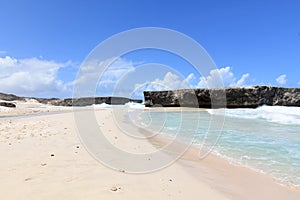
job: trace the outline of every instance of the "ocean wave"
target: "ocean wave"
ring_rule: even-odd
[[[221,115],[225,114],[225,116],[230,117],[238,118],[251,119],[263,119],[272,122],[283,124],[286,124],[293,125],[291,124],[300,125],[300,107],[296,107],[274,106],[268,106],[264,105],[255,109],[225,109],[225,113],[223,109],[209,109],[206,111],[210,114],[215,115]]]
[[[96,106],[94,103],[93,107],[98,108],[125,108],[140,109],[144,109],[145,107],[145,105],[138,103],[133,102],[129,102],[123,105],[112,105],[104,103],[100,104],[96,104]]]
[[[128,103],[126,103],[125,106],[127,108],[142,109],[146,108],[145,107],[145,105],[140,103],[130,102]]]

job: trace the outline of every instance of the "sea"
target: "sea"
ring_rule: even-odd
[[[300,107],[266,106],[262,106],[255,109],[181,109],[183,110],[169,109],[145,109],[143,105],[131,103],[126,105],[127,108],[134,109],[142,109],[139,115],[139,123],[149,130],[154,130],[163,134],[171,136],[175,134],[179,134],[187,139],[193,138],[193,145],[201,147],[205,142],[212,146],[211,153],[226,159],[233,163],[239,164],[247,167],[259,172],[269,174],[280,183],[289,186],[300,188]],[[207,142],[207,138],[209,134],[213,135],[213,141]],[[217,119],[217,122],[212,120]]]

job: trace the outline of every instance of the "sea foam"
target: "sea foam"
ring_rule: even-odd
[[[98,108],[125,108],[140,109],[144,109],[145,107],[145,105],[138,103],[133,102],[129,102],[123,105],[112,105],[104,103],[100,104],[93,105],[93,107]]]
[[[264,105],[255,109],[225,109],[225,111],[220,109],[209,109],[206,111],[210,114],[215,115],[223,115],[225,112],[225,116],[230,117],[238,118],[251,119],[263,119],[272,122],[283,124],[287,124],[292,125],[290,124],[300,125],[300,107],[296,107],[274,106],[268,106]]]

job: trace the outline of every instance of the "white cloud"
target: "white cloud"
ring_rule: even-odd
[[[71,62],[62,63],[36,58],[18,59],[8,56],[0,58],[0,91],[6,93],[13,93],[18,95],[27,96],[50,96],[61,95],[62,92],[67,90],[67,85],[61,80],[57,77],[59,69],[66,67],[71,65]]]
[[[58,78],[59,69],[74,65],[70,62],[60,63],[58,62],[46,60],[42,58],[36,58],[18,59],[8,56],[4,57],[0,57],[0,92],[9,93],[13,93],[18,95],[27,96],[59,97],[65,94],[71,95],[74,84],[78,84],[81,85],[82,92],[81,96],[89,95],[95,93],[95,91],[89,91],[91,82],[97,83],[98,89],[97,87],[96,95],[106,96],[108,95],[112,95],[116,86],[127,73],[135,71],[135,65],[141,63],[136,63],[120,58],[112,58],[104,61],[94,60],[87,63],[82,67],[77,79],[71,82],[67,82]],[[164,90],[188,88],[205,87],[209,85],[210,87],[217,86],[216,83],[221,77],[225,86],[244,86],[249,75],[250,74],[243,74],[240,79],[236,78],[230,67],[224,67],[226,68],[216,69],[211,71],[209,76],[198,78],[192,73],[185,77],[183,77],[176,73],[166,72],[163,77],[159,78],[154,77],[152,81],[150,80],[140,84],[133,83],[132,90],[136,90],[141,92],[144,90]],[[101,76],[99,73],[99,69],[109,66]],[[140,80],[143,80],[143,74],[140,74]],[[283,80],[285,80],[286,76],[283,76]]]
[[[241,87],[246,85],[246,81],[247,79],[250,75],[249,73],[243,74],[241,78],[240,79],[236,81],[237,78],[235,76],[231,69],[231,67],[227,66],[227,67],[216,69],[210,71],[210,75],[206,77],[200,77],[200,80],[197,86],[198,87],[208,87],[212,88],[216,87],[220,87],[223,85],[226,87],[230,86],[231,87]]]
[[[138,94],[142,94],[142,92],[146,90],[150,91],[161,90],[170,90],[187,88],[208,87],[206,86],[213,87],[222,87],[222,81],[224,82],[224,86],[238,87],[245,86],[246,82],[250,75],[249,73],[244,74],[237,80],[232,71],[230,67],[224,67],[226,68],[216,69],[211,71],[209,76],[205,77],[200,77],[198,83],[196,82],[197,78],[193,73],[190,74],[186,77],[182,77],[178,74],[173,73],[171,72],[167,72],[162,79],[157,78],[152,81],[147,81],[143,83],[135,84],[135,89]]]
[[[118,83],[127,73],[131,72],[135,69],[134,65],[137,63],[120,58],[111,58],[104,61],[95,60],[91,60],[86,63],[82,66],[78,78],[72,83],[77,84],[80,89],[76,92],[75,96],[89,96],[93,95],[102,96],[109,96],[113,94],[115,88]],[[105,71],[101,74],[100,74],[103,69]],[[95,92],[94,88],[95,90],[95,85],[97,87]],[[121,94],[116,94],[119,95]]]
[[[47,97],[54,96],[58,97],[66,93],[71,96],[73,84],[79,84],[82,90],[76,95],[84,96],[94,94],[101,96],[105,96],[112,95],[116,86],[124,76],[131,72],[135,72],[135,66],[141,63],[136,63],[120,58],[112,58],[104,61],[94,60],[87,62],[81,68],[78,78],[71,82],[67,82],[58,78],[59,69],[73,65],[71,62],[61,63],[38,58],[18,59],[7,56],[5,57],[0,57],[0,92],[11,93],[24,96],[42,96]],[[192,73],[185,77],[181,76],[177,73],[167,72],[160,78],[154,78],[142,83],[144,74],[137,74],[142,81],[138,84],[128,81],[128,89],[136,90],[142,93],[143,90],[164,90],[201,87],[206,87],[208,84],[210,87],[217,86],[217,80],[222,79],[225,86],[244,86],[250,74],[243,74],[238,80],[234,75],[230,67],[216,69],[211,71],[209,76],[198,78]],[[92,83],[97,83],[97,91],[90,87]],[[109,66],[101,76],[98,71]],[[113,95],[121,95],[115,93]],[[129,78],[134,80],[134,77]]]
[[[187,85],[191,87],[196,79],[196,76],[192,73],[190,74],[186,77],[184,81]]]
[[[112,95],[115,89],[115,87],[119,84],[118,82],[127,74],[135,70],[135,69],[134,65],[137,64],[127,60],[121,58],[117,58],[104,72],[99,80],[97,93],[103,96],[105,96]],[[122,95],[120,94],[115,94],[118,95]]]
[[[247,79],[250,75],[249,73],[245,73],[247,74],[243,74],[241,78],[237,81],[236,86],[244,86]]]
[[[283,75],[280,75],[277,79],[276,77],[276,82],[281,85],[285,85],[287,81],[287,77],[284,73]]]
[[[158,78],[152,81],[148,81],[140,84],[135,84],[135,90],[139,91],[140,93],[145,90],[151,91],[154,90],[173,90],[177,89],[190,88],[189,82],[190,83],[193,79],[194,81],[195,77],[193,73],[189,74],[186,78],[180,76],[176,74],[171,72],[167,72],[162,79],[160,79]]]

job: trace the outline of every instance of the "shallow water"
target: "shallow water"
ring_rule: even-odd
[[[140,122],[146,129],[159,132],[166,135],[175,137],[176,133],[187,138],[196,137],[195,145],[213,146],[212,152],[217,155],[225,158],[235,163],[238,163],[258,171],[272,175],[275,179],[284,184],[300,187],[300,108],[284,107],[274,107],[264,106],[256,109],[236,109],[196,111],[185,110],[181,111],[167,111],[169,110],[151,112],[151,110],[144,112],[140,115]],[[211,121],[217,116],[217,121]]]

